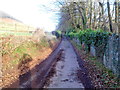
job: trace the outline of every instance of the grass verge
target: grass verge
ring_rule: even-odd
[[[36,42],[35,40],[28,37],[29,38],[20,37],[20,38],[15,36],[11,38],[4,39],[5,42],[2,43],[2,49],[3,47],[2,54],[2,63],[3,61],[2,70],[3,70],[2,74],[3,78],[2,76],[3,81],[4,82],[0,83],[0,87],[5,87],[9,85],[10,85],[11,82],[13,82],[18,79],[19,75],[20,75],[20,71],[19,67],[21,63],[24,64],[28,65],[29,67],[29,69],[31,69],[36,65],[41,62],[46,58],[47,58],[52,51],[52,48],[50,47],[50,43],[49,43],[47,38],[43,39],[40,40],[42,41]],[[56,41],[51,40],[53,45],[53,46],[57,43],[57,39]],[[30,59],[30,63],[29,61]]]

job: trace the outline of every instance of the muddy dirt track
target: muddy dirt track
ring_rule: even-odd
[[[80,58],[74,50],[74,49],[70,42],[65,38],[64,38],[59,45],[52,53],[48,58],[41,63],[34,67],[33,69],[26,73],[20,76],[18,81],[14,82],[10,87],[11,88],[92,88],[92,86],[89,77],[88,79],[87,73],[83,66],[82,67],[82,62]],[[19,82],[19,86],[16,85],[16,82]]]
[[[74,51],[71,44],[70,43],[70,42],[65,39],[65,40],[62,41],[60,47],[62,50],[63,51],[60,59],[57,63],[56,61],[56,66],[54,68],[55,73],[54,73],[53,77],[50,78],[48,85],[44,86],[44,88],[84,88],[84,87],[81,81],[78,79],[77,74],[78,70],[81,69],[78,64],[77,59],[76,53]]]

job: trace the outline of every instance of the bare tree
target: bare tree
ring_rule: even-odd
[[[90,0],[90,28],[92,28],[92,0]]]
[[[114,2],[115,8],[115,23],[119,23],[117,22],[118,20],[118,0],[115,0],[115,4]]]
[[[112,11],[111,9],[109,0],[107,0],[107,3],[104,2],[104,0],[96,1],[92,0],[82,1],[78,0],[80,1],[69,0],[71,1],[66,0],[62,0],[62,3],[60,0],[59,2],[61,6],[60,9],[60,17],[61,17],[58,25],[60,25],[58,26],[63,28],[61,29],[68,30],[68,28],[72,28],[78,30],[77,28],[79,28],[79,30],[84,30],[88,28],[91,28],[95,30],[95,29],[99,28],[105,30],[110,30],[108,31],[113,32],[114,21],[117,22],[118,20],[118,7],[117,0],[116,0],[115,4],[113,3],[115,6]]]
[[[112,21],[110,11],[110,5],[109,0],[107,0],[107,5],[108,11],[109,23],[110,31],[113,32],[112,25]]]

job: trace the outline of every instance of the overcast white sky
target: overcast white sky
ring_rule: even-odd
[[[46,30],[46,31],[50,31],[54,30],[57,24],[56,21],[56,17],[55,13],[51,12],[47,12],[47,10],[46,10],[41,6],[44,5],[45,5],[50,8],[52,5],[51,3],[56,0],[0,0],[0,10],[5,12],[11,15],[17,19],[22,21],[23,22],[27,24],[33,25],[33,26],[42,28]]]
[[[57,0],[0,0],[0,10],[5,12],[11,15],[17,19],[27,24],[33,25],[33,26],[42,28],[46,30],[46,31],[50,31],[54,30],[57,24],[57,15],[56,17],[55,13],[51,12],[47,12],[47,9],[45,9],[41,6],[44,5],[45,5],[50,8],[52,8],[50,7],[54,8],[54,5],[50,4],[55,1]],[[113,2],[115,0],[109,0]],[[56,7],[55,8],[56,10]]]

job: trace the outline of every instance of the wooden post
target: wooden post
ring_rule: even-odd
[[[15,30],[13,31],[17,32],[17,24],[15,22]]]

